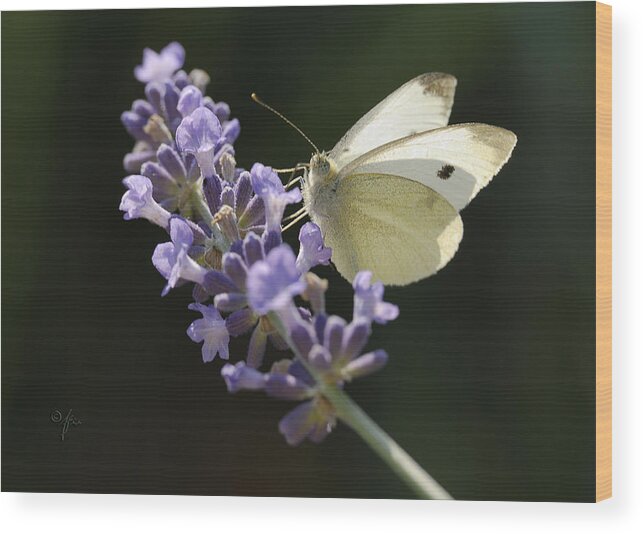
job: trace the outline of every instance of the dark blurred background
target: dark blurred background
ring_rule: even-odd
[[[322,445],[288,446],[276,429],[279,419],[294,405],[255,394],[228,395],[219,374],[220,362],[203,365],[199,348],[184,333],[196,315],[186,309],[191,297],[185,288],[160,297],[164,281],[149,261],[156,242],[168,240],[162,231],[143,221],[124,222],[118,208],[125,174],[120,163],[132,144],[118,117],[144,90],[131,74],[145,46],[157,49],[178,39],[187,49],[186,69],[201,67],[213,75],[209,95],[228,102],[243,128],[236,146],[239,163],[247,167],[256,161],[283,167],[309,158],[310,148],[291,130],[249,100],[252,90],[297,122],[317,144],[328,149],[367,110],[408,79],[428,70],[453,73],[459,81],[451,122],[485,122],[515,131],[519,141],[511,161],[463,213],[465,236],[453,261],[439,274],[410,287],[387,289],[387,299],[400,305],[400,319],[375,331],[370,347],[387,349],[392,358],[384,371],[349,386],[352,397],[458,499],[590,501],[594,499],[595,256],[594,247],[594,2],[581,3],[297,8],[271,8],[2,13],[2,490],[6,491],[215,494],[222,495],[413,498],[412,494],[348,428],[339,426]],[[351,316],[351,287],[327,267],[322,270],[331,283],[328,306],[331,312]],[[63,443],[49,413],[72,409],[83,425],[71,428]],[[231,354],[243,355],[244,343],[234,342]]]

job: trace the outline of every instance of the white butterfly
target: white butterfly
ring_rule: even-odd
[[[341,139],[330,152],[314,154],[302,181],[305,212],[321,229],[327,246],[332,248],[332,260],[342,276],[351,281],[359,270],[371,270],[376,278],[388,285],[406,285],[432,275],[447,264],[455,254],[463,235],[463,225],[459,213],[491,180],[508,160],[517,141],[516,135],[505,129],[484,124],[470,123],[447,126],[455,93],[456,79],[449,74],[430,73],[419,76],[400,87],[359,120]]]

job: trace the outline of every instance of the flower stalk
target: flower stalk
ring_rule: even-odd
[[[288,332],[277,312],[271,312],[269,316],[272,323],[286,341],[298,359],[315,378],[325,399],[331,404],[337,416],[341,420],[361,437],[366,443],[371,448],[419,498],[431,500],[450,500],[454,498],[430,475],[399,445],[378,425],[341,389],[335,384],[324,381],[307,362],[290,338]]]

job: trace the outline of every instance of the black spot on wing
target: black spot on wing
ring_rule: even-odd
[[[454,166],[446,164],[447,165],[443,165],[441,169],[437,171],[437,177],[441,179],[446,180],[450,178],[454,171],[455,170]]]

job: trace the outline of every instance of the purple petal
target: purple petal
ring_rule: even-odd
[[[265,389],[267,395],[284,400],[303,400],[312,396],[315,391],[307,385],[290,374],[270,373],[267,377]]]
[[[123,161],[123,166],[126,171],[132,173],[140,173],[141,167],[145,162],[155,159],[155,151],[150,148],[139,148],[135,147],[135,150],[125,155]],[[138,143],[137,146],[142,145],[148,146],[144,143]]]
[[[263,242],[264,252],[267,254],[273,249],[277,247],[282,244],[281,232],[273,231],[266,231],[263,236]]]
[[[239,292],[239,289],[233,281],[225,274],[221,272],[212,270],[207,273],[207,285],[214,296],[222,293],[232,293]]]
[[[244,239],[243,243],[244,255],[247,266],[251,266],[255,263],[264,259],[264,250],[261,238],[254,233],[248,233]]]
[[[301,191],[297,189],[286,191],[278,175],[269,167],[264,166],[260,163],[255,163],[250,171],[253,188],[256,194],[263,199],[266,216],[266,225],[268,230],[280,230],[281,221],[285,208],[288,204],[296,203],[301,201]]]
[[[316,418],[314,402],[310,401],[298,406],[281,419],[279,426],[279,430],[284,436],[289,445],[297,445],[303,441],[314,429],[317,422]]]
[[[145,83],[152,81],[163,81],[171,77],[176,71],[182,67],[185,56],[185,50],[178,42],[173,42],[163,48],[159,54],[148,48],[144,49],[143,56],[143,63],[134,69],[134,74],[138,81]]]
[[[246,333],[257,323],[257,316],[248,308],[244,308],[230,314],[226,319],[226,325],[230,334],[234,337],[236,337]]]
[[[342,345],[345,327],[346,327],[346,322],[340,317],[336,316],[332,316],[327,319],[324,331],[323,345],[328,349],[333,358],[338,358],[342,352]]]
[[[234,119],[226,122],[223,128],[222,137],[223,135],[228,143],[232,144],[239,138],[241,128],[238,119]]]
[[[221,193],[221,204],[229,206],[233,208],[235,204],[234,189],[229,186],[224,186],[224,187]]]
[[[300,355],[307,356],[315,343],[315,338],[313,330],[310,324],[306,324],[302,322],[301,323],[294,325],[290,328],[290,337]]]
[[[193,232],[190,226],[183,220],[179,218],[172,218],[170,225],[170,234],[172,241],[176,246],[189,247],[192,245],[194,238]]]
[[[158,160],[174,179],[181,182],[185,181],[187,177],[186,168],[178,153],[173,148],[165,144],[163,144],[159,147],[156,155]]]
[[[197,342],[203,341],[202,353],[203,361],[208,362],[213,360],[218,353],[221,359],[229,359],[229,353],[228,345],[230,336],[225,323],[218,310],[213,306],[205,306],[201,304],[192,304],[188,307],[191,310],[202,312],[203,318],[195,320],[188,328],[187,333],[192,341]]]
[[[177,108],[180,96],[180,91],[171,80],[165,83],[165,88],[163,96],[163,106],[167,120],[171,130],[175,131],[181,121],[182,117]]]
[[[342,343],[341,355],[340,357],[342,361],[346,362],[350,361],[359,355],[367,343],[370,332],[370,322],[364,319],[359,319],[352,322],[345,328]]]
[[[182,90],[178,101],[177,108],[181,115],[184,117],[188,116],[198,108],[202,106],[203,96],[200,90],[196,87],[192,85],[188,85]]]
[[[181,151],[193,155],[196,159],[199,166],[204,176],[213,176],[215,173],[214,162],[215,164],[215,149],[222,133],[221,124],[215,115],[211,111],[204,107],[200,107],[188,116],[183,119],[176,132],[176,141],[178,146]]]
[[[361,271],[356,276],[353,283],[354,291],[354,319],[363,318],[369,321],[374,321],[380,324],[384,324],[389,321],[395,319],[399,314],[399,308],[392,304],[383,302],[384,287],[381,282],[377,282],[371,285],[371,281],[372,273],[368,271]]]
[[[176,260],[176,254],[174,244],[170,242],[166,242],[156,246],[153,256],[152,261],[155,267],[164,278],[169,279],[174,264]]]
[[[226,274],[235,284],[241,292],[244,292],[246,288],[247,270],[246,264],[241,256],[233,252],[229,252],[223,255],[223,269]]]
[[[378,350],[373,352],[365,354],[353,360],[344,367],[342,371],[343,375],[350,379],[353,379],[365,376],[374,372],[382,368],[388,362],[388,356],[386,352],[382,350]]]
[[[292,301],[292,297],[301,293],[305,289],[305,284],[295,266],[295,257],[288,245],[281,245],[270,252],[264,261],[259,261],[252,265],[248,273],[247,284],[248,299],[252,308],[261,315],[286,308]]]
[[[225,381],[229,392],[234,393],[241,390],[260,390],[264,388],[265,382],[265,378],[263,374],[254,369],[249,367],[242,361],[234,365],[226,364],[221,368],[221,374]]]
[[[330,353],[327,348],[321,345],[314,345],[311,350],[308,356],[308,361],[313,367],[319,371],[326,371],[330,369],[332,362],[332,357]]]
[[[171,214],[160,206],[153,198],[153,186],[150,179],[141,175],[131,175],[123,180],[123,183],[129,190],[123,195],[119,209],[125,212],[124,219],[129,220],[137,218],[144,218],[166,229],[167,229],[170,221]]]
[[[145,94],[148,101],[152,106],[156,114],[161,115],[163,114],[163,100],[164,84],[157,81],[152,81],[146,85],[145,90]]]
[[[214,174],[210,176],[206,176],[203,182],[203,190],[206,201],[212,214],[216,214],[221,207],[220,199],[223,186],[222,182],[219,177]]]
[[[147,141],[151,142],[150,136],[145,132],[144,127],[148,124],[149,117],[142,116],[131,111],[126,111],[121,114],[121,122],[129,134],[135,139],[141,141]]]
[[[308,222],[301,227],[299,235],[300,247],[297,259],[297,267],[300,273],[304,273],[318,265],[328,265],[332,252],[330,248],[324,246],[324,244],[320,228],[312,222]]]
[[[223,293],[215,296],[214,301],[216,308],[223,312],[233,312],[241,309],[247,306],[247,299],[245,295],[241,293]]]
[[[265,220],[265,207],[262,198],[254,195],[249,201],[239,219],[239,227],[246,229],[263,224]]]

